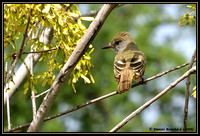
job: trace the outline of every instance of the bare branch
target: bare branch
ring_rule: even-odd
[[[56,115],[50,116],[44,119],[44,121],[45,121],[56,118],[74,111],[82,108],[89,105],[97,102],[106,98],[108,98],[117,94],[117,91],[113,91],[115,92],[112,92],[103,96],[93,99],[85,103],[79,105],[73,108],[60,113]],[[140,82],[136,84],[132,85],[132,89],[133,88],[137,86],[141,85],[150,81],[157,78],[162,76],[170,72],[177,70],[186,66],[190,64],[188,63],[184,63],[186,64],[183,64],[174,68],[160,73],[147,79],[142,82],[144,83]],[[26,123],[28,124],[21,125],[6,132],[11,132],[21,129],[28,127],[30,124],[31,123]],[[48,90],[36,96],[35,97],[37,98],[49,92],[50,91],[48,88]]]
[[[86,17],[93,16],[97,15],[97,14],[101,9],[100,7],[99,9],[90,11],[89,13],[85,14],[84,14],[78,17]]]
[[[81,39],[77,45],[75,49],[62,69],[58,75],[50,89],[49,93],[47,94],[39,108],[36,116],[36,120],[33,120],[30,125],[27,132],[36,132],[43,121],[46,115],[54,102],[55,98],[56,98],[60,91],[60,90],[78,62],[87,49],[102,26],[104,22],[110,13],[117,5],[118,4],[105,4],[100,11],[97,16],[94,20],[90,25],[87,31]]]
[[[185,103],[184,112],[183,127],[184,132],[187,132],[187,124],[188,110],[189,96],[190,81],[190,76],[188,76],[186,84],[185,97]],[[195,60],[196,56],[196,48],[195,50],[192,57],[188,67],[188,70],[191,68]]]
[[[183,64],[174,68],[163,72],[149,78],[143,81],[141,81],[135,84],[133,84],[131,88],[135,87],[136,86],[143,85],[141,84],[146,83],[154,79],[162,76],[168,73],[176,70],[186,66],[190,64],[188,63],[184,63],[186,64]]]
[[[54,47],[52,48],[47,50],[37,51],[25,52],[24,50],[23,54],[38,53],[44,53],[50,51],[58,49],[56,48],[58,47]]]
[[[31,94],[32,106],[33,116],[33,120],[37,119],[36,118],[36,105],[35,94],[34,90],[31,89]],[[30,75],[32,79],[33,71],[34,63],[33,65],[34,61],[33,63],[34,56],[35,55],[31,54],[30,63],[30,67],[29,65],[30,71]],[[33,48],[32,50],[33,46],[32,44],[31,49],[32,52],[33,50]]]
[[[111,130],[108,132],[115,132],[121,128],[129,121],[138,114],[149,106],[158,99],[174,87],[180,82],[190,75],[190,74],[194,74],[196,71],[196,66],[194,67],[189,70],[176,80],[172,83],[166,88],[161,92],[153,98],[144,104],[136,110],[129,115],[122,121],[118,124]]]
[[[7,118],[8,126],[8,130],[12,129],[11,128],[10,115],[10,109],[9,98],[7,96]],[[8,69],[7,63],[6,61],[5,66],[5,72],[7,72],[7,67]]]
[[[81,17],[88,17],[97,15],[97,14],[101,9],[100,7],[99,9],[93,10],[88,13],[84,14],[80,16],[79,15],[79,19]],[[124,4],[120,4],[115,8],[122,6]]]
[[[10,109],[9,98],[7,96],[7,116],[8,128],[8,132],[11,128],[11,124],[10,117]]]
[[[96,16],[101,9],[102,8],[97,8],[99,9],[89,11],[88,13],[81,15],[77,17],[73,17],[73,18],[76,22],[79,18],[84,17],[89,17]],[[115,8],[117,8],[121,6],[125,4],[118,4],[119,5]]]
[[[43,95],[44,95],[50,91],[50,89],[47,90],[35,96],[35,98],[37,98]]]

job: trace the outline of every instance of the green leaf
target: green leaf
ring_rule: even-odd
[[[35,92],[36,95],[38,93],[34,86],[33,87],[32,85],[31,90]]]
[[[91,78],[92,83],[95,83],[95,81],[91,73],[89,71],[90,80]]]
[[[76,91],[74,83],[72,83],[72,87],[75,94],[76,92]]]
[[[49,79],[45,78],[42,83],[42,87],[46,86],[46,83],[49,81],[47,80]]]
[[[27,94],[27,92],[29,89],[30,88],[25,88],[24,90],[24,94]]]

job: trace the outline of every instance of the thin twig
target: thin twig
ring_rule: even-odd
[[[9,101],[9,97],[7,97],[7,117],[8,127],[8,131],[11,130],[11,126],[10,115],[10,108]]]
[[[188,76],[186,84],[185,97],[185,103],[184,112],[183,127],[184,132],[187,132],[187,124],[188,110],[189,96],[190,81],[190,76]],[[195,50],[192,57],[188,67],[189,70],[192,66],[196,57],[196,48]]]
[[[36,118],[36,105],[35,94],[34,90],[31,89],[31,94],[32,106],[33,116],[33,120],[37,119]],[[34,54],[31,54],[30,59],[30,75],[31,77],[30,82],[31,80],[30,84],[32,84],[32,79],[31,81],[33,74],[33,64]],[[33,51],[33,49],[32,49],[34,45],[34,43],[31,47],[31,51]]]
[[[44,95],[50,91],[50,89],[47,90],[35,96],[35,98],[37,98],[43,95]]]
[[[153,98],[144,104],[136,110],[129,115],[122,121],[118,124],[112,129],[108,132],[115,132],[121,128],[129,121],[139,113],[145,109],[158,99],[166,93],[171,89],[176,86],[176,85],[187,77],[191,74],[192,74],[196,72],[196,67],[194,67],[192,68],[185,73],[175,81],[172,83],[166,88],[161,92]]]
[[[134,86],[143,85],[141,84],[146,83],[154,79],[162,76],[168,73],[176,70],[186,66],[190,64],[188,63],[184,63],[186,64],[183,64],[174,68],[160,73],[147,79],[143,81],[141,81],[137,83],[132,85],[131,88],[136,87]]]
[[[97,8],[99,9],[89,11],[88,13],[81,15],[77,17],[73,17],[73,18],[76,22],[79,18],[84,17],[89,17],[96,16],[101,9],[102,8]],[[116,8],[121,6],[125,4],[119,4]]]
[[[97,102],[106,98],[110,98],[108,97],[113,96],[117,94],[117,91],[113,91],[115,92],[112,92],[103,96],[93,99],[87,102],[77,106],[73,108],[60,113],[56,115],[50,116],[44,119],[44,121],[45,121],[56,118],[57,117],[64,115],[79,109],[89,105]],[[177,70],[186,66],[190,64],[188,63],[184,63],[186,64],[183,64],[174,68],[160,73],[147,79],[142,82],[144,83],[140,82],[136,84],[132,85],[132,89],[133,88],[137,86],[141,85],[150,81],[157,78],[162,76],[170,72]],[[12,130],[7,131],[7,132],[11,132],[21,129],[28,127],[30,124],[31,123],[26,123],[28,124],[21,125],[12,129]],[[45,93],[49,92],[49,88],[48,90],[34,97],[36,97],[36,98],[41,96],[42,95],[47,94]]]
[[[32,105],[33,116],[33,120],[36,119],[36,111],[37,113],[36,108],[36,104],[35,97],[35,93],[32,89],[31,91],[31,95]]]
[[[11,128],[10,115],[10,111],[9,98],[7,96],[7,118],[8,126],[8,130],[12,129]],[[6,73],[8,68],[7,65],[8,63],[6,61],[5,66],[5,71]]]
[[[99,9],[93,10],[87,13],[80,16],[79,15],[79,19],[81,17],[89,17],[97,15],[97,14],[101,9],[100,7]],[[123,5],[124,4],[120,4],[115,8],[117,8]]]
[[[56,48],[58,47],[54,47],[52,48],[47,50],[37,51],[25,52],[24,50],[23,54],[38,53],[44,53],[50,51],[58,49]]]
[[[30,17],[32,13],[33,8],[32,10],[31,8],[29,15],[28,16],[28,20],[24,34],[23,40],[21,46],[20,50],[15,59],[7,75],[6,74],[6,78],[4,84],[4,89],[5,87],[5,86],[8,82],[9,78],[10,80],[11,75],[14,70],[14,69],[16,66],[16,65],[20,58],[25,47],[28,40],[28,34],[27,36],[28,29],[30,22]]]

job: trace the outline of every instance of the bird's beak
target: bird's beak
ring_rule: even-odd
[[[109,44],[103,47],[102,49],[105,49],[112,48],[112,44],[110,42]]]

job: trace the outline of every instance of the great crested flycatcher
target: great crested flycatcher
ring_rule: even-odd
[[[132,80],[135,82],[137,82],[141,79],[144,74],[146,65],[146,57],[145,59],[144,53],[139,50],[136,44],[128,32],[119,32],[119,33],[115,35],[111,42],[106,46],[101,49],[113,48],[112,49],[118,54],[115,56],[114,65],[114,72],[115,80],[117,81],[118,85],[118,92],[121,93],[122,93],[130,89],[131,88]]]

